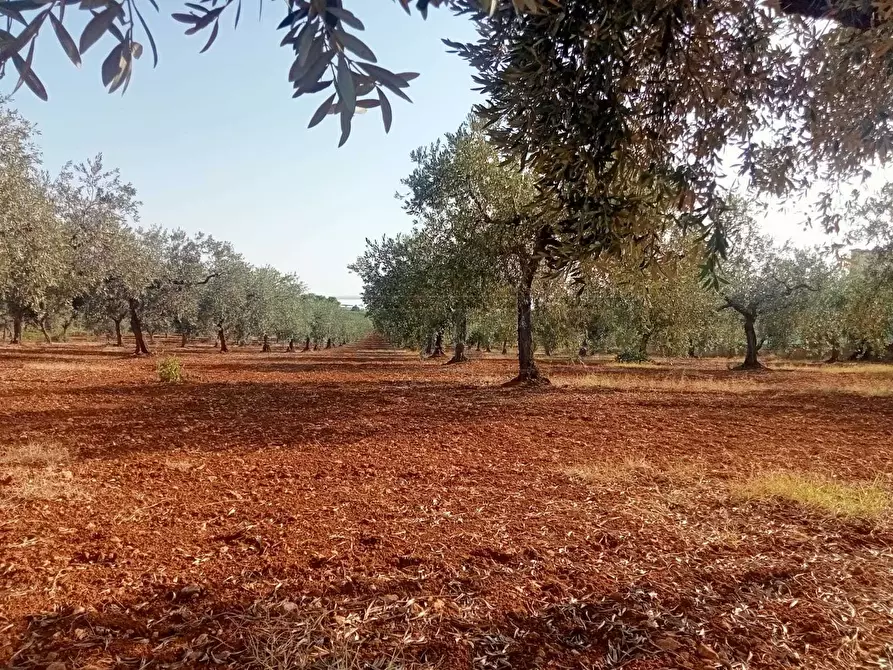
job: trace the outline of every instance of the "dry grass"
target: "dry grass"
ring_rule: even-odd
[[[837,375],[842,374],[883,375],[893,377],[893,364],[879,363],[847,363],[823,364],[812,361],[796,362],[789,361],[783,363],[771,364],[771,369],[794,371],[806,371]]]
[[[580,376],[555,376],[554,381],[559,385],[571,388],[601,388],[630,391],[658,391],[678,393],[746,393],[761,389],[759,383],[748,377],[718,379],[680,375],[655,376],[594,373]]]
[[[629,457],[621,461],[592,464],[577,465],[566,468],[562,471],[572,478],[584,481],[588,483],[609,485],[654,482],[664,483],[669,482],[677,483],[684,480],[696,479],[699,473],[703,474],[703,469],[695,464],[687,464],[666,465],[653,463],[642,457]]]
[[[201,467],[188,460],[172,460],[168,459],[163,462],[163,464],[166,468],[184,473],[190,473],[198,469],[203,469]]]
[[[65,462],[69,459],[69,453],[67,449],[55,443],[31,441],[27,443],[4,447],[0,453],[0,465],[9,466],[33,466],[57,464]]]
[[[31,441],[26,443],[5,447],[0,453],[0,466],[4,466],[0,473],[0,501],[18,500],[22,501],[72,499],[83,497],[74,480],[71,470],[62,469],[61,465],[69,460],[69,451],[56,443]]]
[[[866,483],[850,484],[839,482],[816,474],[778,471],[760,474],[755,476],[737,488],[737,493],[749,498],[770,498],[791,501],[813,509],[841,516],[868,518],[876,518],[887,512],[891,504],[891,499],[887,491],[877,483]]]
[[[833,392],[845,393],[869,397],[888,397],[893,396],[893,379],[877,379],[875,380],[858,380],[845,384],[823,385],[821,389]]]
[[[84,497],[83,493],[74,481],[73,473],[69,470],[61,470],[51,466],[45,468],[37,469],[25,467],[12,467],[0,475],[0,502],[5,500],[34,501],[69,500],[80,499]]]
[[[654,474],[656,470],[650,462],[643,458],[630,457],[618,463],[607,463],[595,465],[580,465],[567,468],[563,471],[573,478],[582,480],[591,483],[597,483],[601,484],[608,483],[631,482]]]

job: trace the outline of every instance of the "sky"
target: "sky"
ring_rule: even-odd
[[[153,70],[148,50],[137,66],[127,94],[107,94],[100,81],[100,65],[114,40],[107,36],[89,51],[80,70],[69,62],[51,33],[40,36],[34,68],[49,91],[49,102],[42,102],[23,87],[11,103],[38,126],[46,169],[55,172],[70,160],[80,162],[102,151],[106,167],[118,167],[125,181],[133,182],[142,203],[140,224],[204,232],[230,242],[251,262],[297,273],[313,292],[347,298],[361,293],[361,281],[345,267],[364,251],[365,239],[409,230],[413,224],[394,195],[411,168],[409,152],[458,127],[479,97],[472,90],[471,72],[463,60],[447,52],[440,39],[472,40],[471,24],[444,11],[431,11],[427,20],[405,14],[395,2],[361,0],[355,10],[366,25],[365,41],[374,49],[380,64],[394,71],[421,72],[409,90],[411,105],[391,96],[395,123],[386,136],[377,109],[355,118],[351,138],[343,148],[337,148],[341,128],[334,116],[309,131],[306,123],[329,91],[294,101],[287,77],[292,51],[278,46],[282,33],[274,31],[281,17],[268,7],[261,22],[253,12],[244,12],[238,31],[222,20],[219,38],[208,52],[199,55],[205,37],[183,35],[183,26],[164,14],[147,17],[160,51],[160,64]],[[765,225],[776,238],[804,244],[822,241],[818,231],[803,231],[801,214],[772,212]],[[0,92],[8,94],[16,79],[11,75],[0,81]]]
[[[362,0],[355,10],[367,27],[363,39],[373,48],[380,64],[394,71],[421,72],[408,91],[413,105],[390,95],[395,116],[390,134],[386,135],[377,109],[355,118],[350,141],[339,150],[340,125],[334,116],[308,131],[310,116],[330,91],[295,100],[287,77],[292,51],[278,46],[282,33],[275,30],[281,16],[269,2],[259,23],[255,3],[246,2],[238,30],[233,31],[231,20],[221,23],[220,37],[208,52],[199,54],[206,38],[183,35],[183,27],[165,14],[147,16],[160,52],[159,66],[153,70],[148,48],[137,66],[127,94],[106,94],[100,79],[100,66],[114,39],[106,36],[86,54],[82,68],[76,69],[67,59],[50,31],[39,38],[34,67],[49,92],[49,102],[42,102],[23,87],[11,103],[38,126],[45,167],[54,173],[69,160],[80,162],[102,151],[106,167],[118,167],[124,180],[132,182],[142,203],[140,223],[207,233],[230,242],[251,262],[297,273],[313,292],[345,297],[359,295],[362,282],[345,268],[364,250],[365,239],[411,229],[412,223],[394,196],[411,167],[409,152],[460,126],[478,97],[472,91],[471,70],[457,57],[448,53],[440,38],[473,39],[471,24],[444,11],[430,11],[428,19],[406,15],[396,3]],[[9,93],[16,79],[10,74],[0,82],[0,92]]]

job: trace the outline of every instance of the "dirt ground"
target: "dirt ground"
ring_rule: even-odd
[[[453,367],[392,350],[373,338],[355,347],[296,354],[241,349],[222,356],[208,346],[167,347],[183,360],[187,379],[179,385],[158,382],[155,359],[136,359],[112,347],[88,344],[0,348],[0,496],[0,668],[411,668],[893,668],[893,522],[888,512],[872,520],[833,515],[791,502],[743,496],[741,483],[762,472],[790,470],[893,488],[893,367],[791,366],[753,375],[729,371],[726,361],[663,361],[651,366],[621,366],[602,359],[582,365],[555,361],[543,364],[554,384],[541,388],[501,388],[514,369],[511,357],[487,356]]]

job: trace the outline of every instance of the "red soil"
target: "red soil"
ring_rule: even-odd
[[[759,469],[811,470],[849,480],[893,480],[893,398],[821,390],[840,376],[811,371],[778,371],[744,379],[716,362],[698,362],[686,378],[748,385],[746,391],[633,388],[629,380],[678,378],[681,364],[654,369],[544,364],[553,386],[506,389],[499,384],[512,377],[512,359],[495,356],[447,367],[371,340],[358,347],[292,354],[242,349],[223,356],[207,346],[169,350],[182,358],[188,379],[177,386],[157,382],[154,359],[131,358],[112,348],[83,345],[0,349],[0,451],[30,443],[66,447],[69,458],[49,465],[0,464],[0,666],[16,668],[250,667],[277,638],[296,644],[306,667],[576,668],[674,668],[881,667],[893,657],[893,528],[889,515],[870,522],[830,516],[786,502],[746,500],[735,493],[735,484]],[[567,473],[577,466],[602,466],[609,475],[591,482]],[[58,488],[24,494],[20,484],[31,475]],[[583,373],[601,372],[608,381],[596,386],[570,384]],[[334,658],[357,663],[335,667]]]

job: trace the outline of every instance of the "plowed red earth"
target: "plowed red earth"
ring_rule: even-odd
[[[68,457],[52,464],[0,466],[0,666],[16,668],[220,667],[319,668],[667,668],[890,667],[893,660],[893,527],[887,514],[871,521],[830,515],[791,502],[743,498],[735,487],[756,471],[782,469],[814,472],[854,481],[893,482],[893,396],[829,390],[842,376],[807,369],[742,376],[718,361],[667,363],[649,368],[546,363],[552,387],[502,389],[514,366],[512,358],[478,354],[468,365],[443,366],[370,339],[358,346],[295,354],[244,349],[222,356],[206,345],[169,350],[183,359],[187,381],[167,386],[156,379],[156,358],[139,359],[93,343],[0,349],[0,449],[32,445],[65,447]],[[602,474],[590,480],[571,473],[586,467]],[[30,476],[38,490],[21,489]]]

